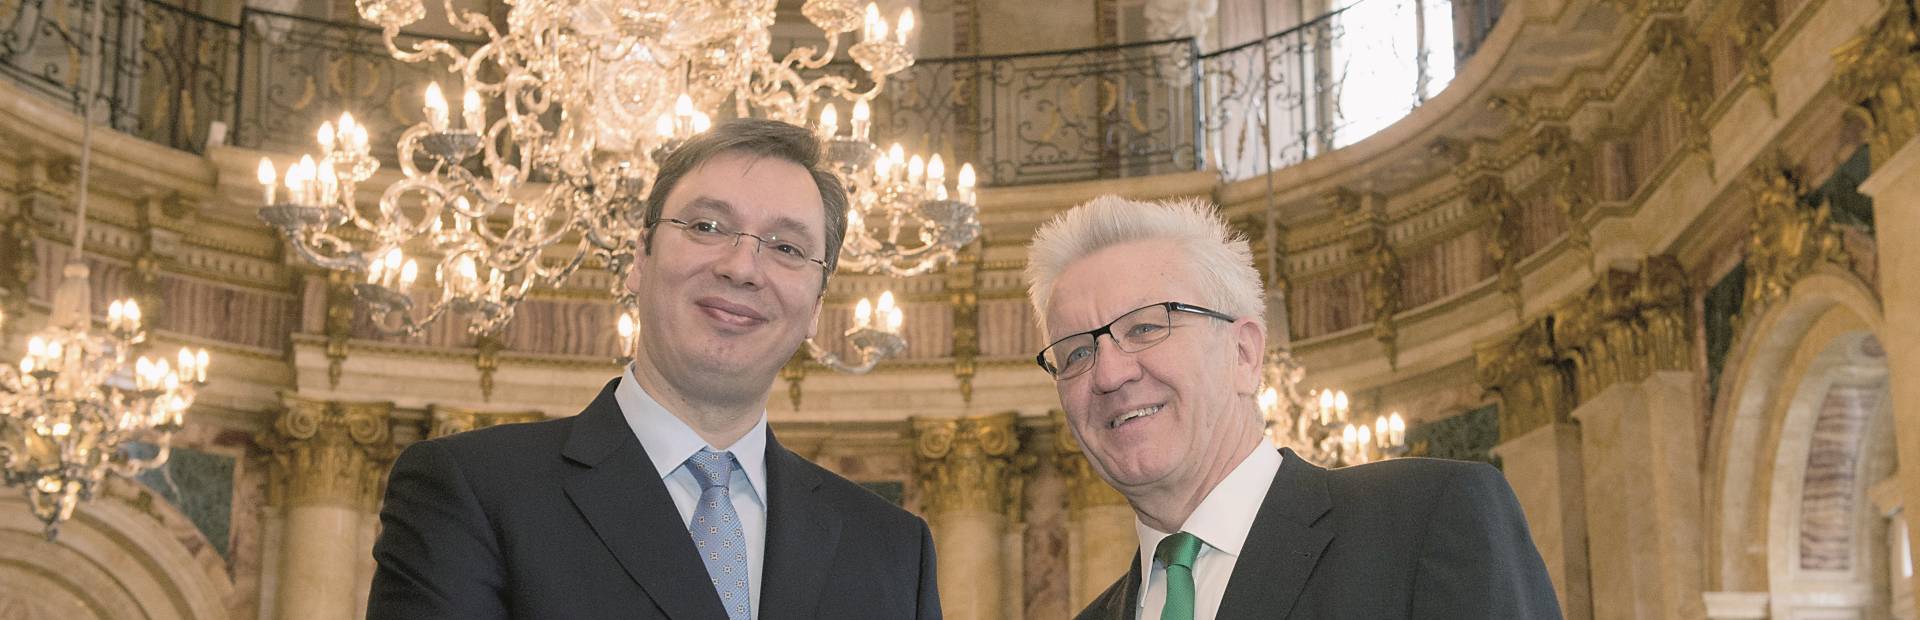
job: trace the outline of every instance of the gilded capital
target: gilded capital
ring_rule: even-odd
[[[978,511],[1007,514],[1017,498],[1010,497],[1009,489],[1014,489],[1011,478],[1017,475],[1014,458],[1019,446],[1015,425],[1016,416],[1012,411],[988,416],[947,419],[912,419],[917,473],[925,512],[932,514],[963,511]]]
[[[269,503],[286,507],[321,504],[346,506],[369,512],[377,508],[388,468],[397,453],[390,431],[391,402],[350,403],[309,400],[288,396],[271,430],[262,433],[258,439],[270,452]]]
[[[1475,348],[1476,377],[1483,388],[1500,399],[1499,417],[1500,437],[1511,440],[1543,426],[1568,422],[1574,405],[1572,372],[1554,345],[1552,333],[1544,319],[1524,323],[1520,329],[1501,338],[1477,344]]]
[[[1684,370],[1690,368],[1691,339],[1688,332],[1689,296],[1683,269],[1674,257],[1662,255],[1646,258],[1638,270],[1609,269],[1586,293],[1553,312],[1552,340],[1573,367],[1577,401],[1583,403],[1614,384],[1640,381],[1657,370]]]
[[[1053,444],[1055,465],[1068,479],[1070,516],[1077,518],[1087,508],[1101,506],[1127,505],[1125,497],[1098,475],[1094,470],[1067,422],[1063,411],[1054,410],[1048,413],[1056,429]]]
[[[457,433],[500,425],[541,421],[546,417],[539,411],[489,412],[435,404],[429,407],[430,424],[428,438],[437,438]]]
[[[1851,106],[1850,113],[1868,127],[1872,167],[1877,169],[1920,131],[1920,108],[1914,104],[1920,100],[1920,50],[1916,50],[1915,9],[1910,0],[1895,0],[1878,22],[1834,51],[1835,71],[1834,83],[1837,94]]]

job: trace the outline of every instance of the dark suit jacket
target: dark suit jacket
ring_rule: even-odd
[[[1218,618],[1368,619],[1413,618],[1450,620],[1492,618],[1560,618],[1555,594],[1513,493],[1498,470],[1485,464],[1429,459],[1399,459],[1329,471],[1306,462],[1291,450],[1282,450],[1284,460],[1257,514],[1219,607]],[[1082,619],[1134,619],[1141,579],[1137,554],[1130,571],[1077,616]]]
[[[377,565],[368,607],[369,619],[520,618],[726,619],[726,615],[665,486],[620,412],[614,394],[615,380],[578,416],[536,423],[498,426],[413,444],[394,463],[381,516],[382,530],[373,550]],[[784,449],[770,434],[767,441],[768,513],[758,614],[764,620],[791,618],[939,618],[933,543],[924,521]]]

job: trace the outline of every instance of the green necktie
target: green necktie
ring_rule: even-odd
[[[1162,620],[1193,620],[1195,613],[1195,585],[1193,577],[1193,563],[1204,542],[1190,533],[1182,531],[1167,537],[1158,544],[1154,557],[1165,565],[1167,589],[1165,601],[1161,613]]]

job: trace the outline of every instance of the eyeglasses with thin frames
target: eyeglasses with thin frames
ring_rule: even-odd
[[[712,219],[700,218],[685,220],[674,218],[661,218],[654,221],[649,227],[664,223],[671,224],[682,231],[687,239],[698,245],[713,247],[724,245],[737,247],[741,239],[750,238],[755,241],[754,254],[768,256],[775,265],[792,270],[804,269],[810,262],[826,270],[826,261],[811,257],[811,252],[801,243],[784,239],[774,235],[758,235],[746,232],[730,230],[724,225]],[[766,249],[771,249],[772,253],[762,252]]]
[[[1221,312],[1180,302],[1168,301],[1137,308],[1098,328],[1066,336],[1052,343],[1035,356],[1036,363],[1057,381],[1071,379],[1091,369],[1095,364],[1099,349],[1099,336],[1109,335],[1120,350],[1129,353],[1141,352],[1166,340],[1176,326],[1173,321],[1173,313],[1190,313],[1231,323],[1238,319]]]

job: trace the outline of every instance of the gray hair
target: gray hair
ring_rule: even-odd
[[[847,227],[848,194],[838,177],[824,166],[821,143],[812,131],[786,122],[753,118],[740,118],[722,121],[705,132],[695,135],[664,158],[644,206],[644,222],[650,226],[662,216],[666,200],[681,179],[712,158],[725,153],[741,153],[757,157],[769,157],[794,163],[806,169],[811,175],[820,193],[824,210],[825,244],[823,260],[828,274],[835,270]],[[643,237],[643,250],[650,254],[653,228],[649,227]]]
[[[1073,263],[1104,248],[1133,241],[1170,240],[1188,255],[1187,267],[1201,290],[1202,299],[1186,300],[1265,326],[1265,305],[1262,278],[1254,266],[1249,241],[1233,230],[1212,205],[1200,199],[1159,202],[1134,201],[1107,194],[1069,210],[1044,224],[1031,242],[1025,276],[1029,283],[1029,296],[1043,329],[1057,278]]]

